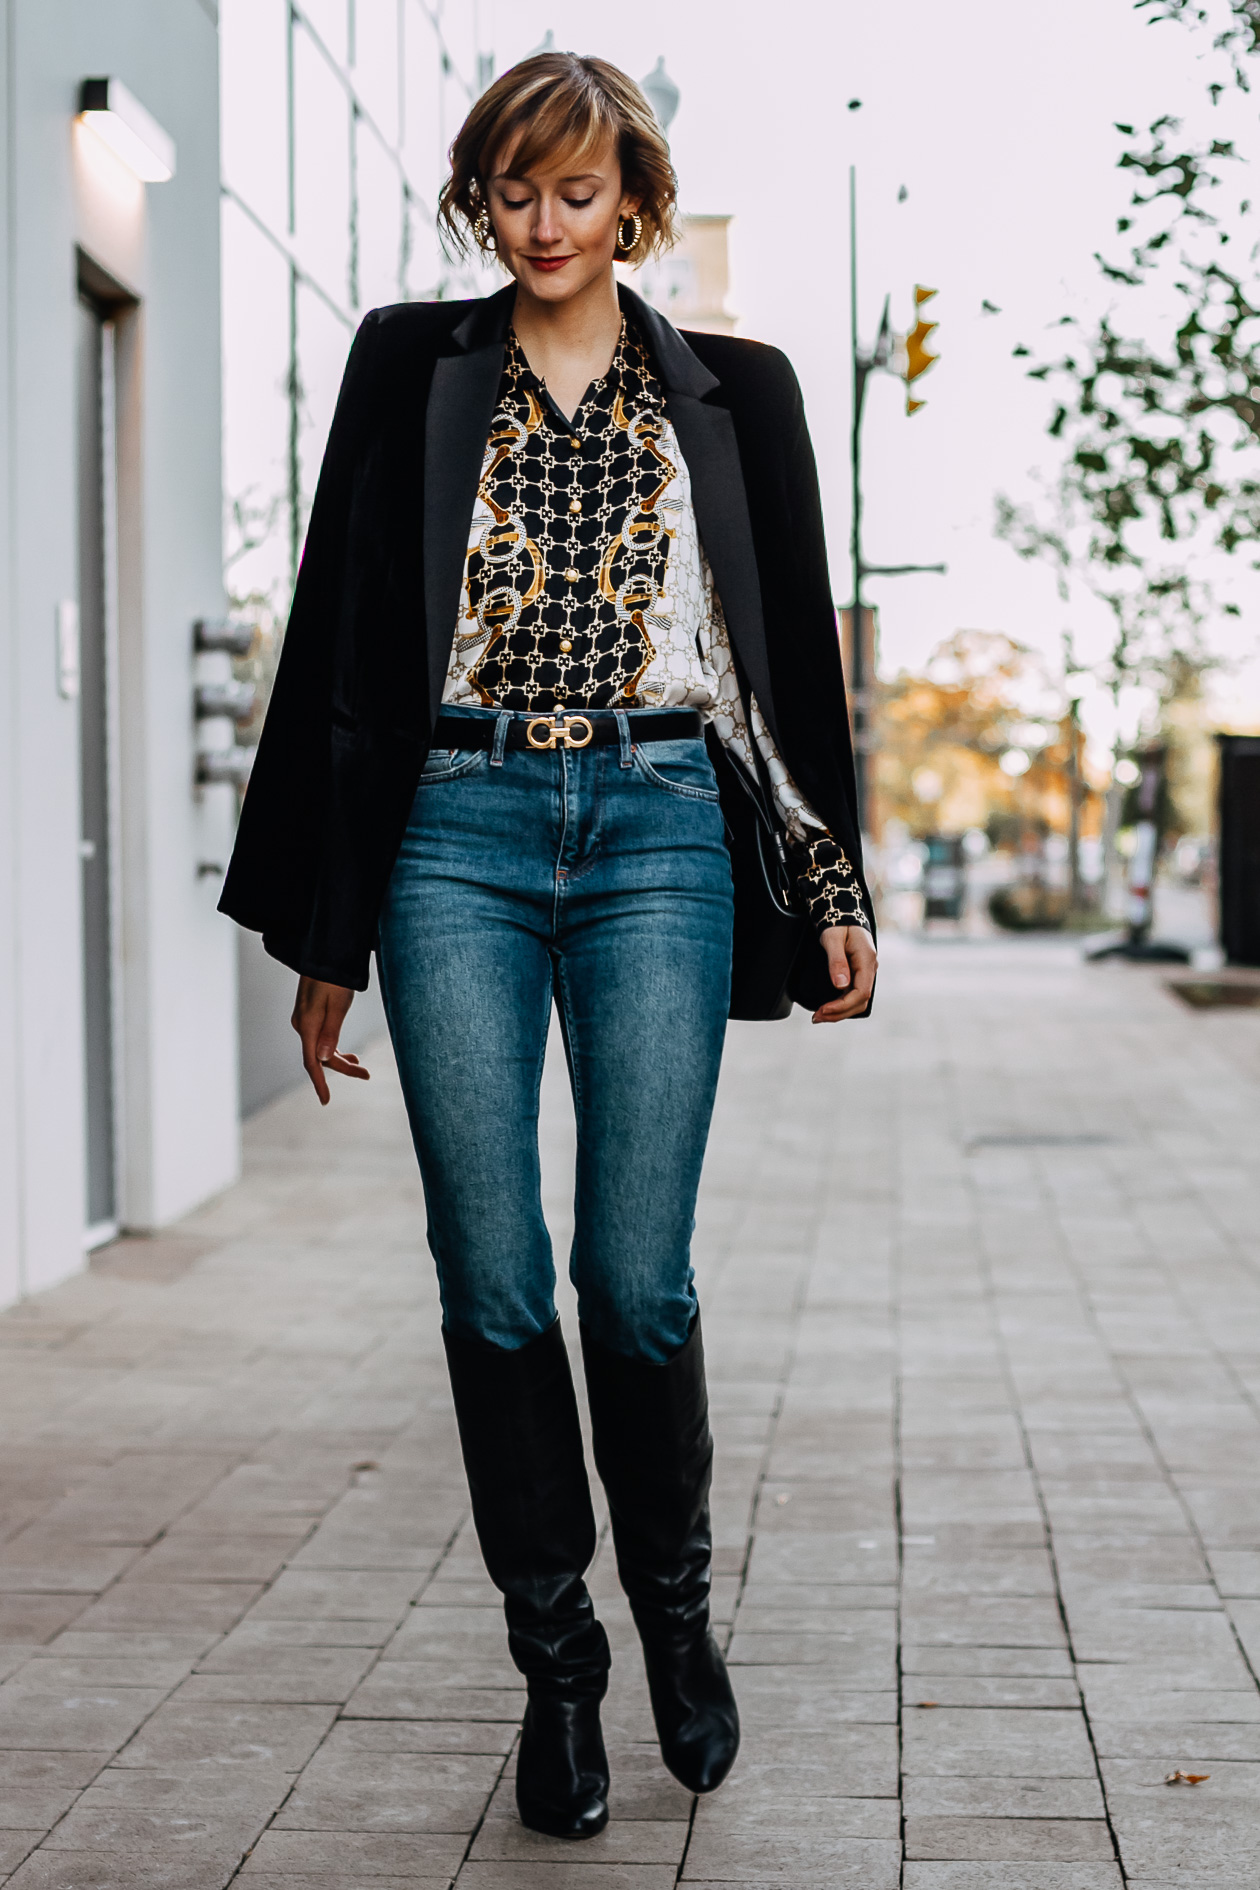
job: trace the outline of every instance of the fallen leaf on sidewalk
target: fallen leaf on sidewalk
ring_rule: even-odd
[[[1193,1786],[1210,1778],[1211,1774],[1191,1774],[1177,1769],[1166,1775],[1164,1782],[1167,1785],[1174,1785],[1180,1783]]]
[[[916,1703],[919,1708],[925,1709],[937,1707],[939,1703],[934,1700],[923,1700]]]

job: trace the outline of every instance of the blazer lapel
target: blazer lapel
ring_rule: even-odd
[[[665,318],[624,286],[620,298],[647,335],[666,387],[666,406],[689,470],[699,535],[710,565],[732,642],[747,681],[776,743],[779,739],[771,684],[758,568],[734,422],[729,410],[706,399],[721,383],[688,347],[685,338]]]
[[[476,306],[452,334],[460,353],[441,357],[436,361],[425,419],[423,537],[425,611],[429,678],[430,726],[437,721],[460,603],[468,532],[501,375],[515,285],[508,288]]]

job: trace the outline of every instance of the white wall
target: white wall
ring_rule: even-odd
[[[77,243],[141,299],[120,333],[120,498],[121,793],[124,954],[122,1005],[124,1222],[136,1228],[165,1223],[232,1180],[237,1170],[235,954],[230,927],[214,913],[219,881],[197,867],[226,861],[234,815],[231,789],[193,790],[191,622],[222,613],[220,464],[217,30],[210,0],[3,0],[8,182],[3,198],[0,354],[7,368],[0,404],[0,571],[4,673],[0,713],[0,1300],[47,1285],[83,1264],[83,1105],[77,706],[56,693],[54,616],[57,600],[76,596],[74,353]],[[118,76],[176,140],[179,164],[173,182],[138,188],[74,128],[79,80]]]

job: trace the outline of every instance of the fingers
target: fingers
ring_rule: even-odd
[[[300,977],[291,1023],[301,1040],[303,1066],[323,1107],[329,1103],[330,1093],[325,1070],[331,1069],[343,1074],[367,1079],[368,1073],[353,1055],[338,1053],[339,1034],[353,997],[351,990],[307,977]]]
[[[869,1000],[869,993],[865,996],[855,991],[843,998],[834,1000],[821,1007],[813,1015],[812,1022],[817,1023],[831,1023],[845,1020],[863,1013]]]
[[[853,926],[839,933],[843,943],[843,959],[832,943],[833,934],[823,934],[827,948],[832,981],[844,995],[821,1006],[813,1015],[814,1023],[833,1023],[864,1014],[872,996],[878,961],[873,945],[865,932]]]
[[[348,1053],[334,1055],[327,1059],[323,1067],[344,1075],[368,1081],[371,1073],[361,1065],[357,1057]]]

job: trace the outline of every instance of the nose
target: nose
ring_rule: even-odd
[[[546,199],[539,199],[532,237],[541,246],[552,245],[561,240],[563,234],[556,212],[555,205]]]

